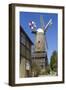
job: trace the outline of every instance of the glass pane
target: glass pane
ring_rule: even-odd
[[[25,46],[23,45],[21,45],[20,50],[21,55],[24,56],[25,56]]]
[[[21,32],[20,38],[20,42],[25,45],[25,41],[26,43],[25,39],[25,35],[22,33]]]

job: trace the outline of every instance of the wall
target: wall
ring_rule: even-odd
[[[8,46],[8,39],[9,41],[8,37],[9,39],[8,32],[8,4],[11,3],[15,2],[16,3],[28,3],[26,4],[30,3],[33,4],[37,4],[52,5],[64,5],[66,8],[66,3],[65,5],[66,1],[65,3],[66,0],[0,0],[0,90],[35,90],[33,89],[40,90],[51,90],[49,89],[53,90],[53,89],[57,90],[61,89],[59,90],[65,90],[66,84],[66,83],[64,84],[46,85],[35,86],[31,86],[21,87],[23,86],[19,87],[12,87],[8,86],[8,61],[9,63],[8,58],[8,53],[9,55],[8,49],[9,51]]]
[[[25,77],[25,72],[26,74],[25,69],[25,58],[21,57],[21,61],[20,68],[20,77],[23,77],[21,78]]]

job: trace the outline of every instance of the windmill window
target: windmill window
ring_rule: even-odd
[[[40,43],[40,41],[37,42]]]

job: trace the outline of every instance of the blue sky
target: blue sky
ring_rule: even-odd
[[[27,12],[20,12],[20,24],[24,29],[25,31],[28,35],[30,39],[34,42],[34,36],[31,32],[31,30],[28,24],[30,21],[34,21],[36,23],[37,29],[41,27],[40,19],[40,15],[44,16],[43,17],[44,24],[46,25],[51,18],[52,20],[52,24],[48,29],[46,35],[48,46],[47,55],[48,53],[48,61],[50,61],[50,56],[51,58],[52,53],[54,50],[59,51],[57,50],[58,48],[58,44],[57,46],[58,42],[57,44],[58,40],[58,15],[55,13],[41,13]]]

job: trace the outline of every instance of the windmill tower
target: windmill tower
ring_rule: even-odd
[[[32,57],[33,61],[38,64],[38,65],[41,69],[45,69],[45,71],[48,65],[48,61],[47,52],[48,47],[46,37],[46,35],[48,28],[52,23],[52,19],[50,19],[48,23],[47,23],[45,27],[44,23],[43,18],[41,15],[40,18],[41,27],[36,30],[36,25],[34,21],[33,23],[33,21],[29,23],[29,25],[32,30],[32,32],[35,36],[34,50]]]

